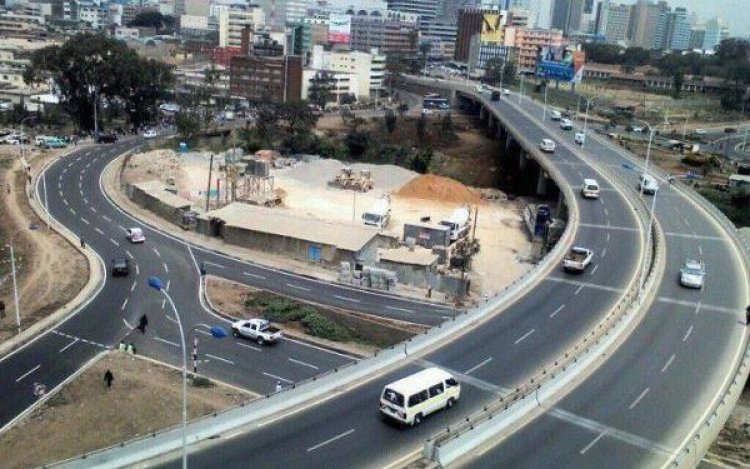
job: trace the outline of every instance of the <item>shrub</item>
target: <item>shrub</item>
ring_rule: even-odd
[[[334,341],[345,341],[350,339],[349,331],[335,322],[317,313],[310,313],[300,321],[308,334]]]
[[[213,384],[210,380],[209,378],[202,376],[194,376],[192,380],[192,385],[195,387],[201,387],[205,388],[213,386]]]

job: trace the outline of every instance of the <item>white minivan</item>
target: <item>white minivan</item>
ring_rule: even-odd
[[[585,178],[583,184],[581,188],[581,193],[584,198],[592,198],[594,199],[599,198],[600,193],[600,189],[597,181],[593,179]]]
[[[643,174],[640,179],[639,184],[639,189],[643,194],[652,195],[656,194],[658,190],[658,184],[657,180],[653,177],[647,174]]]
[[[398,422],[413,426],[420,424],[424,417],[441,409],[451,407],[459,400],[461,390],[459,382],[449,373],[439,368],[433,367],[419,372],[384,386],[380,400],[380,410],[383,415]]]

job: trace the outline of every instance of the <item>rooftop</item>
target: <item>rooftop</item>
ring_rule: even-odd
[[[280,209],[273,209],[234,202],[222,208],[210,211],[199,216],[200,219],[207,220],[215,218],[225,221],[225,225],[242,229],[292,238],[301,239],[305,241],[334,246],[341,249],[355,252],[359,251],[378,234],[378,230],[359,225],[331,222],[318,219],[292,215],[284,212]]]
[[[133,186],[141,190],[145,193],[156,198],[163,203],[174,208],[182,208],[191,206],[192,202],[176,195],[166,190],[166,186],[161,182],[157,180],[147,181],[133,184]]]
[[[384,261],[402,264],[425,266],[429,266],[435,264],[440,256],[436,255],[431,250],[416,246],[413,250],[407,247],[401,247],[393,249],[383,249],[379,250],[379,257],[380,261]]]

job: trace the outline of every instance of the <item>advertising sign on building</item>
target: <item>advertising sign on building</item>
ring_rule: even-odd
[[[503,23],[503,17],[501,14],[491,13],[484,13],[483,18],[480,36],[480,42],[494,43],[498,44],[502,43]]]
[[[539,47],[536,66],[536,75],[551,80],[573,82],[580,82],[585,62],[585,52],[581,51],[577,51],[565,48],[559,49],[548,47]]]
[[[351,36],[351,18],[349,15],[337,14],[331,14],[329,20],[328,42],[334,44],[349,44]]]

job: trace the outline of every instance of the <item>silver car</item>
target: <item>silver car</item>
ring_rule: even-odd
[[[680,284],[685,287],[690,288],[700,289],[704,286],[705,268],[703,262],[695,260],[688,259],[680,271]]]

